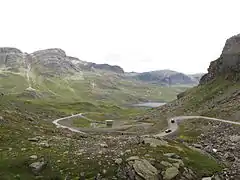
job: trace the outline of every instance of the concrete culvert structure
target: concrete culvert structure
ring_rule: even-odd
[[[113,120],[105,120],[106,126],[111,128],[113,125]]]

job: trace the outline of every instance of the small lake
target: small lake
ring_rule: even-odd
[[[158,107],[166,104],[167,103],[159,102],[147,102],[143,103],[134,104],[131,106],[138,107]]]

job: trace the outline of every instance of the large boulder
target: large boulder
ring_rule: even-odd
[[[46,165],[46,163],[42,161],[36,161],[38,162],[34,162],[28,166],[32,169],[32,171],[37,173],[38,172],[42,171]]]
[[[144,179],[147,180],[158,180],[159,178],[158,174],[158,170],[153,166],[152,167],[151,163],[144,159],[140,159],[142,160],[135,160],[135,164],[134,162],[133,167],[137,175],[138,175]]]
[[[176,178],[178,176],[179,172],[178,168],[174,167],[171,167],[167,168],[165,172],[163,174],[163,179],[166,180],[170,180]]]

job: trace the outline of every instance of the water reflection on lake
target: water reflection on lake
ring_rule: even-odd
[[[167,103],[155,102],[147,102],[143,103],[134,104],[131,106],[138,107],[158,107],[163,105]]]

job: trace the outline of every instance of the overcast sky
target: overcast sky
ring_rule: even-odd
[[[127,71],[135,71],[139,72],[152,70],[169,69],[187,73],[191,73],[206,72],[209,65],[210,61],[215,60],[220,55],[226,39],[233,35],[240,33],[239,13],[240,1],[228,0],[138,0],[20,0],[1,0],[1,6],[0,15],[1,19],[0,38],[0,46],[5,46],[16,47],[26,52],[32,52],[40,49],[53,48],[60,48],[66,51],[68,55],[77,57],[83,60],[99,63],[103,63],[116,64],[121,66]]]

